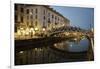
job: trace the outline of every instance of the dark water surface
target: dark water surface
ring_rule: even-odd
[[[80,40],[79,40],[75,38],[71,40],[67,40],[59,43],[54,43],[53,45],[43,46],[42,46],[38,48],[34,48],[23,50],[15,50],[15,65],[21,65],[36,64],[40,64],[49,63],[53,63],[68,62],[83,61],[87,61],[89,60],[88,56],[89,54],[87,53],[89,48],[89,40],[85,38]]]

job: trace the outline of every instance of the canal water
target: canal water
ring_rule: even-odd
[[[38,48],[34,48],[22,50],[15,50],[15,65],[24,65],[35,64],[39,64],[52,63],[56,63],[69,62],[84,61],[88,61],[89,58],[88,57],[89,54],[87,53],[89,49],[90,44],[88,39],[84,38],[85,39],[78,40],[77,38],[73,38],[75,39],[68,40],[58,43],[54,43],[53,45],[49,45],[49,44],[48,42],[48,46],[42,46]]]

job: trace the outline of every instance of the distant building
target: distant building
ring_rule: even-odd
[[[32,28],[38,32],[42,32],[46,30],[51,30],[53,28],[58,28],[64,26],[69,26],[70,25],[70,21],[58,12],[56,11],[52,8],[50,8],[50,6],[41,5],[37,5],[25,4],[15,4],[15,31],[16,33],[19,29],[23,28],[25,31],[28,27],[29,29]]]

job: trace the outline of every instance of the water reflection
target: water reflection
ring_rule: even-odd
[[[87,39],[83,39],[79,41],[76,41],[77,39],[76,38],[74,39],[75,41],[66,41],[59,43],[54,44],[55,47],[61,50],[71,52],[80,52],[87,51],[89,46],[89,40]]]
[[[51,63],[66,62],[68,62],[80,61],[84,61],[88,60],[87,55],[87,53],[83,51],[87,51],[89,46],[89,41],[87,39],[79,40],[79,41],[76,39],[72,39],[75,41],[71,41],[67,40],[60,43],[55,43],[54,45],[50,46],[51,45],[45,46],[43,46],[39,48],[33,48],[26,50],[16,50],[15,53],[15,65],[21,65],[32,64],[36,64]],[[70,52],[80,52],[78,53],[74,53],[74,54]],[[70,53],[67,53],[68,52]]]

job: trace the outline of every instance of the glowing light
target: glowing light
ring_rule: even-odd
[[[21,51],[18,53],[22,53],[21,54],[25,51]]]
[[[23,28],[19,28],[22,30],[23,30]]]
[[[57,44],[54,44],[54,46],[57,46]]]
[[[65,24],[62,24],[62,26],[65,26]]]
[[[37,48],[35,48],[35,51],[37,51]]]
[[[29,31],[29,28],[26,28],[26,31]]]
[[[29,35],[29,28],[26,28],[26,30],[25,34],[28,35]]]
[[[66,35],[69,35],[69,33],[66,33]]]
[[[33,29],[33,32],[32,30],[34,36],[35,32]]]
[[[39,50],[42,51],[44,50],[40,48]]]
[[[33,31],[35,29],[32,28],[29,30]]]
[[[77,35],[77,33],[72,33],[75,35]]]
[[[39,29],[36,27],[35,30],[36,31]]]
[[[30,15],[32,15],[32,12],[30,12]]]
[[[29,35],[29,32],[27,30],[25,34],[28,35]]]
[[[69,46],[72,47],[72,44]]]
[[[91,31],[94,32],[94,29],[92,27]]]
[[[34,31],[33,27],[32,29],[31,27],[29,31],[30,32]]]
[[[17,32],[18,35],[21,35],[21,31],[19,29]]]
[[[74,38],[74,40],[77,40],[77,38]]]
[[[22,31],[23,35],[25,35],[25,30]]]
[[[46,29],[44,28],[41,30],[46,31]]]

